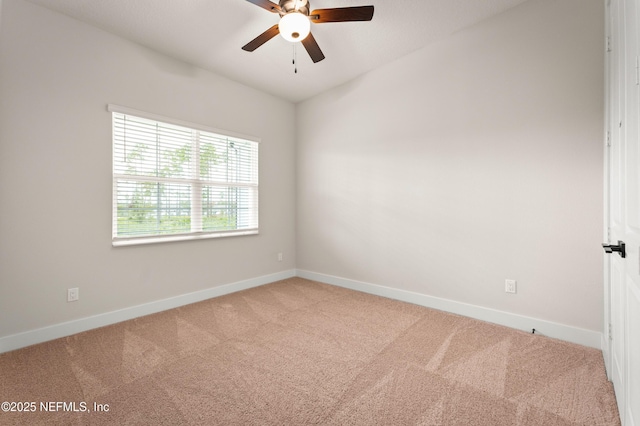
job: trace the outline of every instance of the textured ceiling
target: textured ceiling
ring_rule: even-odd
[[[346,82],[364,73],[445,37],[463,28],[504,11],[525,1],[519,0],[311,0],[311,9],[367,5],[372,4],[375,8],[373,21],[364,22],[312,24],[312,33],[326,56],[325,60],[314,64],[300,43],[292,44],[277,36],[250,54],[240,48],[278,21],[278,16],[244,0],[28,0],[31,2],[78,19],[167,55],[293,102],[298,102]],[[298,72],[294,73],[292,62],[294,51],[296,45]]]

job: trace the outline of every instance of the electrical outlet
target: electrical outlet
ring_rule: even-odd
[[[283,253],[279,252],[281,253],[278,253],[277,258],[278,261],[283,261]]]
[[[79,300],[79,289],[77,288],[69,288],[68,290],[67,297],[67,301],[70,302],[76,301]]]
[[[510,293],[516,293],[516,284],[517,284],[516,280],[506,279],[505,282],[505,292]]]

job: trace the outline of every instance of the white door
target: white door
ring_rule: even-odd
[[[607,190],[609,243],[616,246],[619,240],[625,242],[626,258],[617,251],[607,255],[608,267],[608,279],[606,295],[608,327],[605,334],[609,337],[608,357],[607,361],[610,377],[614,385],[623,426],[640,426],[640,139],[640,87],[639,38],[640,0],[610,0],[607,7],[607,132],[609,143],[607,156],[608,184]]]

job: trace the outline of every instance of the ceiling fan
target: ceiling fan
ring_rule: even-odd
[[[314,63],[324,60],[325,56],[310,31],[310,23],[322,23],[356,21],[371,21],[374,11],[374,6],[364,6],[321,9],[310,11],[309,0],[279,0],[278,4],[274,3],[269,0],[246,0],[269,11],[280,15],[280,22],[273,26],[242,47],[243,50],[251,52],[279,34],[288,41],[293,42],[301,41]]]

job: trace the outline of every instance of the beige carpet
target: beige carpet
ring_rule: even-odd
[[[606,380],[601,351],[429,309],[301,279],[294,278],[0,355],[0,401],[14,402],[10,408],[35,409],[31,412],[0,412],[0,424],[49,424],[253,425],[620,425],[611,384]]]

